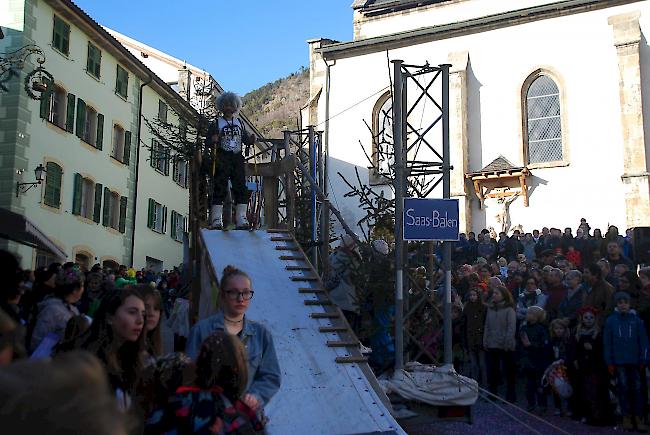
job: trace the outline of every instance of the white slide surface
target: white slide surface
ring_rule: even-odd
[[[289,242],[270,240],[280,235],[262,231],[216,231],[202,230],[202,240],[214,271],[219,275],[225,266],[230,264],[248,273],[252,279],[254,294],[247,316],[265,325],[272,332],[282,374],[282,387],[264,410],[270,419],[267,428],[268,434],[401,434],[405,433],[395,420],[375,389],[376,381],[365,363],[336,363],[336,357],[350,356],[350,350],[344,347],[328,347],[325,342],[341,340],[337,333],[321,333],[319,327],[332,326],[332,320],[311,318],[310,313],[325,312],[322,306],[305,305],[305,300],[316,299],[316,295],[300,293],[298,289],[310,283],[292,281],[291,277],[304,273],[311,276],[310,270],[306,272],[287,270],[287,266],[306,265],[300,261],[279,259],[283,255],[298,254],[276,249],[282,245],[293,245]],[[203,291],[200,305],[210,303],[210,290]],[[202,305],[200,312],[205,316],[211,311]]]

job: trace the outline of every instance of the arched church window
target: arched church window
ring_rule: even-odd
[[[560,96],[559,88],[553,78],[547,75],[539,75],[530,82],[525,92],[526,136],[526,164],[533,164],[564,161],[564,160]]]
[[[384,184],[389,182],[391,178],[391,169],[394,161],[393,144],[393,122],[392,101],[390,91],[380,97],[374,107],[373,112],[372,135],[372,165],[370,177],[370,181],[375,184]]]

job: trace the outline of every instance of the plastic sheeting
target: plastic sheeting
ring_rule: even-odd
[[[270,419],[266,430],[271,434],[314,434],[405,433],[391,415],[384,403],[386,398],[366,364],[340,364],[335,362],[335,357],[351,355],[349,349],[326,347],[327,340],[341,340],[337,333],[320,333],[319,327],[332,325],[331,320],[309,318],[312,312],[323,312],[323,307],[306,305],[303,301],[317,298],[312,294],[302,294],[297,290],[308,285],[303,282],[294,282],[289,278],[303,272],[287,271],[285,266],[305,264],[290,260],[279,260],[286,251],[276,251],[276,246],[287,243],[271,241],[271,237],[279,235],[260,231],[214,231],[202,230],[202,238],[212,264],[210,268],[220,275],[224,267],[230,264],[247,272],[251,276],[254,294],[247,316],[265,325],[272,333],[282,373],[282,387],[264,410]],[[204,288],[200,301],[213,302],[212,288]],[[212,312],[211,307],[200,307],[200,313]]]
[[[416,363],[408,363],[405,370],[395,372],[392,378],[380,381],[387,394],[393,392],[408,400],[412,400],[436,406],[469,406],[474,404],[478,397],[478,383],[473,379],[465,377],[456,373],[453,367],[449,365],[438,367]]]

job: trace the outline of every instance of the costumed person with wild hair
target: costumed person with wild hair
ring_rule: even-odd
[[[242,153],[242,145],[245,145],[244,153],[249,154],[250,148],[257,140],[255,134],[249,134],[237,114],[241,108],[242,104],[241,99],[234,92],[225,92],[216,99],[216,106],[221,115],[209,128],[205,143],[206,147],[211,150],[213,161],[212,169],[213,181],[213,193],[209,227],[216,229],[223,229],[223,204],[228,192],[228,181],[231,181],[233,199],[236,206],[236,229],[248,229],[249,225],[246,214],[248,199],[248,191],[246,186],[244,157]]]

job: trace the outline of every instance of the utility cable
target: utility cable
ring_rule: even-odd
[[[329,117],[318,124],[315,125],[315,127],[319,126],[324,123],[334,118],[355,107],[373,97],[389,88],[389,86],[387,86],[367,97],[357,102],[338,113]]]

